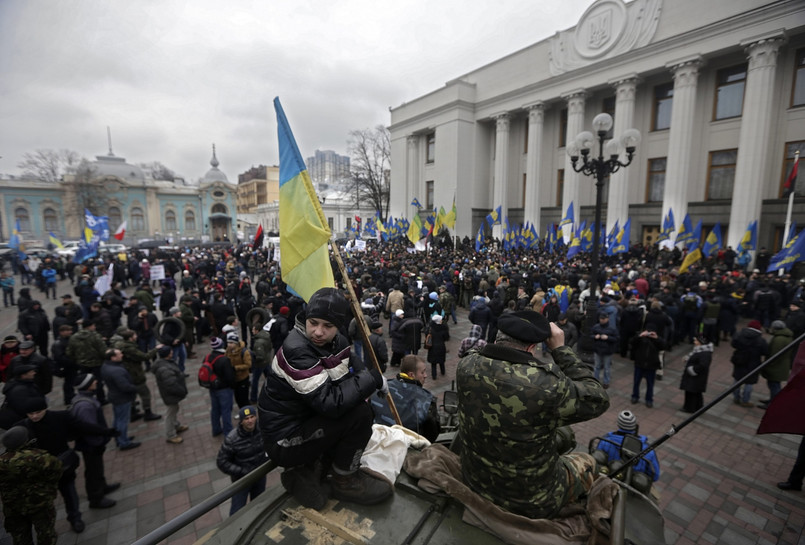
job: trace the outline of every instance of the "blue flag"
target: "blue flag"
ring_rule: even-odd
[[[700,219],[697,224],[693,231],[690,241],[686,245],[689,252],[699,247],[702,233],[702,220]]]
[[[476,252],[480,252],[482,246],[484,241],[484,234],[483,236],[484,228],[484,223],[482,222],[480,226],[477,234],[475,240],[475,248]]]
[[[561,221],[559,225],[560,228],[566,225],[572,225],[575,223],[574,216],[574,208],[572,200],[568,206],[567,211],[565,217]]]
[[[749,225],[741,240],[738,245],[737,250],[739,254],[745,252],[751,251],[756,249],[757,241],[757,220],[753,220]],[[790,240],[793,240],[794,236],[790,236]]]
[[[501,224],[502,205],[492,211],[486,218],[487,221],[490,227]]]
[[[722,240],[720,222],[716,223],[716,224],[708,235],[703,246],[702,251],[704,255],[709,257],[717,253],[718,249],[722,246]]]
[[[420,208],[422,208],[422,206],[418,200],[417,198],[413,198],[413,199],[410,204],[412,205],[410,206],[415,206],[419,209]]]
[[[773,256],[767,269],[767,272],[773,272],[782,269],[789,271],[794,263],[801,261],[805,258],[805,236],[800,232],[789,247],[788,245]]]

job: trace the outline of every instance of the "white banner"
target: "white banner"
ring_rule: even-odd
[[[165,279],[165,272],[164,265],[152,265],[150,269],[150,280],[161,280]]]

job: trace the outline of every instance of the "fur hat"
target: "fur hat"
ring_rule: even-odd
[[[349,303],[342,293],[337,288],[321,288],[313,294],[308,302],[307,310],[305,315],[306,319],[314,318],[328,321],[340,329],[346,325],[350,314],[349,309]]]
[[[543,341],[550,337],[551,333],[550,325],[547,320],[543,315],[532,310],[526,310],[515,312],[502,314],[498,320],[498,329],[508,336],[526,343],[538,343]]]
[[[617,425],[620,430],[629,431],[635,431],[637,428],[637,419],[635,414],[628,410],[624,410],[619,413],[617,420]]]

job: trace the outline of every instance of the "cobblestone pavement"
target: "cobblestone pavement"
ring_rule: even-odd
[[[786,479],[794,461],[800,436],[755,434],[763,410],[738,407],[727,398],[658,448],[663,477],[657,484],[666,526],[666,542],[675,545],[708,544],[733,545],[805,544],[805,493],[779,491],[775,483]],[[107,510],[88,509],[81,469],[77,483],[86,530],[81,534],[71,532],[60,497],[57,501],[58,544],[114,545],[130,543],[228,485],[230,480],[215,467],[215,457],[222,439],[211,437],[207,394],[193,379],[201,359],[188,360],[190,396],[181,404],[180,421],[191,426],[180,445],[165,443],[163,421],[133,423],[129,430],[143,445],[138,449],[122,452],[113,447],[105,454],[107,480],[124,484],[111,496],[118,504]],[[656,440],[688,416],[678,410],[683,404],[683,392],[678,389],[682,358],[691,345],[681,345],[669,353],[664,381],[656,382],[654,408],[630,404],[633,364],[615,355],[610,389],[611,409],[598,419],[574,426],[580,450],[585,448],[591,438],[614,429],[617,412],[629,407],[637,414],[641,432]],[[451,388],[456,366],[458,345],[469,329],[466,310],[460,309],[456,326],[451,322],[447,374],[425,385],[441,398],[443,392]],[[185,545],[195,542],[228,515],[228,501],[164,542]],[[705,401],[712,399],[731,384],[730,349],[723,343],[716,350]],[[16,331],[16,308],[0,310],[0,334],[4,336]],[[63,408],[59,378],[49,400],[53,409]],[[151,374],[148,381],[156,400],[155,412],[165,412]],[[767,389],[762,379],[753,393],[755,400],[766,397]],[[41,300],[51,317],[60,300]],[[59,282],[58,295],[72,290],[68,281]],[[0,545],[11,545],[11,540],[0,528]],[[278,486],[278,475],[269,475],[269,486]],[[196,346],[200,358],[207,353],[206,346]],[[112,422],[111,407],[105,407],[107,419]]]

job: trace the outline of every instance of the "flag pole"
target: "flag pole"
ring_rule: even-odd
[[[337,242],[333,241],[331,245],[332,250],[343,279],[349,293],[350,304],[354,318],[355,318],[365,351],[370,355],[370,359],[377,371],[383,374],[373,348],[369,340],[369,334],[367,325],[356,294],[350,280],[339,250]],[[390,411],[395,421],[398,425],[402,425],[400,417],[392,397],[390,393],[386,393],[385,399],[389,405]]]
[[[784,248],[788,242],[791,223],[794,198],[796,186],[796,178],[790,182],[792,183],[790,192],[788,196],[788,201],[783,240],[782,247]],[[795,151],[794,165],[797,165],[799,158],[799,150]],[[784,269],[780,268],[778,276],[783,276],[785,273]]]

